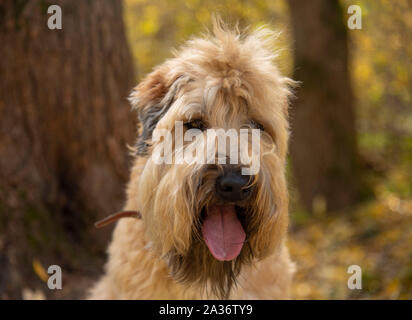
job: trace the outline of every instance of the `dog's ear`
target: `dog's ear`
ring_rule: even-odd
[[[168,79],[166,68],[158,68],[147,76],[132,92],[129,98],[129,100],[133,108],[138,111],[139,127],[139,135],[136,148],[136,153],[139,155],[146,155],[152,135],[154,129],[159,121],[166,113],[168,111],[174,100],[178,90],[183,83],[184,78],[181,76],[174,76]]]

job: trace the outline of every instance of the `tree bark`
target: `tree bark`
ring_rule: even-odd
[[[127,143],[133,143],[134,123],[126,98],[133,85],[133,67],[126,40],[122,16],[122,3],[117,0],[93,0],[85,1],[57,0],[50,3],[44,0],[6,0],[0,2],[0,227],[0,298],[20,297],[22,288],[31,286],[29,280],[35,281],[32,265],[33,259],[39,259],[44,265],[59,264],[63,269],[92,271],[93,256],[102,255],[104,237],[99,237],[93,229],[94,220],[121,208],[128,169]],[[47,26],[47,7],[53,3],[62,7],[62,30],[49,30]]]
[[[328,210],[339,210],[355,203],[358,197],[361,178],[358,163],[354,108],[354,101],[348,68],[348,38],[344,13],[337,0],[321,0],[307,1],[289,0],[295,43],[294,57],[295,61],[295,70],[294,79],[302,82],[296,93],[297,98],[291,112],[292,128],[291,153],[293,170],[301,200],[308,210],[312,210],[315,199],[324,199]]]

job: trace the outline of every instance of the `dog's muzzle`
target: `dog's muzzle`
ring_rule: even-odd
[[[225,173],[221,176],[217,178],[216,183],[216,192],[218,196],[222,198],[222,200],[229,202],[235,202],[245,200],[250,196],[251,192],[251,187],[249,186],[250,176],[242,175],[240,170],[236,171],[229,170],[225,170]]]

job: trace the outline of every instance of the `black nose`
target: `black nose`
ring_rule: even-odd
[[[246,175],[243,175],[239,172],[230,171],[225,173],[217,179],[216,184],[216,189],[217,193],[223,200],[230,201],[238,201],[247,199],[251,193],[251,189],[248,185],[250,176]]]

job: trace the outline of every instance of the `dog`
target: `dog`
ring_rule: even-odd
[[[139,115],[138,140],[134,149],[134,162],[127,190],[127,203],[124,210],[140,213],[141,219],[126,217],[117,223],[108,252],[109,258],[103,276],[90,291],[89,299],[288,299],[295,266],[291,260],[285,243],[288,224],[288,194],[285,170],[289,133],[288,108],[295,81],[281,75],[274,61],[276,57],[273,45],[275,33],[266,27],[251,31],[239,31],[238,27],[231,29],[218,20],[209,34],[188,41],[167,60],[146,77],[131,93],[130,102]],[[187,150],[197,149],[191,160],[181,163],[155,161],[153,154],[163,154],[159,148],[168,139],[155,138],[155,132],[162,130],[173,132],[179,123],[184,133],[194,129],[196,137],[205,137],[210,130],[222,129],[236,133],[247,129],[247,141],[251,140],[251,130],[259,131],[258,153],[249,145],[242,145],[237,152],[213,154],[206,163],[198,160],[212,149],[202,152],[205,139],[188,140],[178,143],[178,134],[170,135],[173,158]],[[229,161],[234,157],[243,159],[244,152],[259,162],[258,170],[244,174],[251,165],[242,160],[234,164]],[[213,141],[219,140],[219,133]]]

